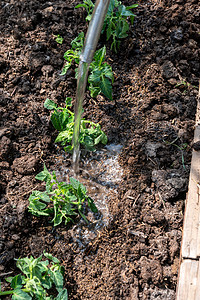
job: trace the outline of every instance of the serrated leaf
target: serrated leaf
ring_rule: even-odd
[[[62,44],[64,39],[62,38],[63,37],[58,34],[56,38],[56,42],[60,44]]]
[[[60,271],[58,270],[53,271],[51,272],[52,280],[54,283],[58,292],[61,292],[63,288],[63,277]]]
[[[45,257],[46,257],[50,260],[51,260],[55,263],[57,264],[61,262],[55,257],[51,255],[53,254],[48,253],[44,251],[43,253]]]
[[[88,78],[88,82],[93,84],[94,85],[98,85],[100,83],[100,79],[101,71],[98,69],[93,69],[91,74],[90,74]]]
[[[71,46],[72,44],[72,49],[76,49],[76,51],[79,50],[81,50],[83,46],[84,42],[84,34],[82,31],[73,41],[72,39]]]
[[[14,289],[18,289],[16,288],[20,289],[22,286],[22,278],[21,274],[20,274],[16,275],[16,276],[12,278],[11,284],[11,288]]]
[[[41,181],[45,181],[49,178],[51,178],[51,175],[48,171],[44,163],[44,170],[35,176],[36,179]]]
[[[11,282],[14,277],[12,276],[13,277],[8,277],[4,279],[9,283],[11,283]]]
[[[66,63],[62,70],[60,74],[61,76],[66,74],[68,69],[69,69],[71,65],[72,64]]]
[[[66,289],[65,289],[61,291],[60,291],[56,298],[54,299],[57,300],[68,300],[68,294]]]
[[[80,182],[74,178],[70,177],[70,182],[72,186],[75,190],[78,190],[78,188],[80,184]]]
[[[112,22],[109,22],[106,32],[106,34],[107,42],[109,40],[112,34]]]
[[[105,77],[102,77],[101,79],[100,88],[102,92],[109,100],[113,100],[112,95],[112,85],[109,79]]]
[[[73,131],[65,130],[66,131],[61,131],[58,135],[55,141],[55,143],[59,142],[63,142],[63,144],[66,143],[70,143],[72,140],[73,135]]]
[[[16,289],[13,294],[12,297],[13,300],[30,300],[33,298],[25,292],[20,289]]]
[[[32,201],[36,199],[40,200],[39,199],[44,201],[48,203],[49,201],[50,203],[50,199],[47,193],[46,192],[42,192],[35,190],[37,191],[33,191],[29,198],[29,201]]]
[[[57,104],[53,101],[47,98],[44,103],[44,107],[51,110],[52,109],[56,109],[57,108]]]

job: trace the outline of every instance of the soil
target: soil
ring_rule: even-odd
[[[51,2],[44,0],[2,0],[0,6],[0,40],[1,44],[0,57],[0,190],[0,275],[5,289],[4,273],[17,274],[14,258],[24,257],[28,255],[38,256],[45,250],[60,259],[66,271],[65,286],[68,290],[70,299],[96,299],[171,300],[175,298],[185,202],[189,175],[200,66],[200,28],[199,21],[200,13],[198,0],[160,0],[138,1],[139,7],[134,10],[136,17],[127,38],[123,40],[117,55],[109,50],[110,43],[106,41],[107,49],[107,60],[113,68],[115,79],[113,86],[113,102],[109,102],[102,95],[93,100],[87,91],[84,106],[84,116],[95,122],[99,122],[108,136],[108,142],[123,145],[119,160],[123,173],[120,183],[115,188],[115,192],[107,200],[109,215],[108,224],[99,230],[98,234],[81,248],[70,230],[73,226],[59,226],[55,229],[45,218],[37,218],[28,212],[28,199],[32,190],[45,188],[42,184],[35,179],[35,175],[42,170],[44,161],[49,170],[56,169],[58,159],[62,159],[60,146],[54,144],[56,133],[51,124],[49,112],[43,106],[47,97],[62,106],[66,97],[72,97],[75,101],[76,81],[74,77],[74,67],[64,76],[59,75],[64,64],[63,53],[70,48],[70,42],[82,31],[86,32],[85,12],[81,9],[73,9],[79,3],[75,0],[56,0]],[[71,156],[66,153],[64,164],[70,168],[71,164]],[[58,33],[64,38],[63,45],[56,43],[55,37]],[[136,2],[123,0],[124,5],[130,5]],[[106,38],[102,38],[99,47],[104,44]],[[81,167],[84,168],[84,156]]]

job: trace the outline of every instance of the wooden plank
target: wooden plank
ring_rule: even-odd
[[[183,234],[181,252],[181,262],[180,266],[178,283],[177,288],[176,300],[200,300],[200,260],[199,262],[200,254],[200,151],[193,150],[192,157],[188,192],[185,211],[183,230]],[[194,143],[200,142],[200,85],[199,87],[199,93],[197,101],[196,126],[194,134]]]
[[[198,281],[200,277],[200,264],[199,260],[198,260],[184,259],[181,264],[180,271],[179,281],[177,289],[177,296],[176,300],[198,300],[200,299],[199,288],[199,281]]]
[[[200,257],[200,198],[200,185],[199,187],[200,179],[200,151],[193,150],[192,156],[190,176],[189,183],[185,214],[183,230],[182,249],[182,258],[190,258],[195,259]],[[196,125],[194,135],[194,143],[200,140],[200,100],[198,96],[197,110],[196,117]]]

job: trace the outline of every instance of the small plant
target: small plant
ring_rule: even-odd
[[[89,89],[92,97],[96,97],[98,94],[103,93],[108,99],[113,100],[112,97],[112,84],[114,80],[113,71],[112,73],[112,68],[108,63],[104,62],[106,53],[106,48],[104,45],[104,47],[95,52],[94,59],[90,65],[90,74],[88,78],[89,85]]]
[[[112,84],[114,80],[114,76],[112,71],[112,67],[107,63],[105,62],[106,48],[104,45],[104,47],[95,52],[94,58],[89,68],[90,74],[88,78],[89,88],[91,97],[95,97],[102,92],[109,100],[112,100]],[[66,51],[63,58],[67,61],[62,71],[61,75],[64,75],[71,66],[74,60],[77,65],[79,64],[79,59],[84,42],[84,35],[82,31],[75,40],[71,41],[72,49]],[[77,77],[77,72],[78,68],[76,68],[76,79]]]
[[[179,81],[181,82],[177,83],[175,87],[185,88],[184,89],[184,94],[187,90],[187,89],[191,88],[190,87],[198,89],[198,87],[194,85],[192,85],[188,82],[183,80],[184,81]]]
[[[79,64],[79,59],[84,42],[84,34],[82,31],[71,43],[72,48],[71,49],[66,51],[64,55],[64,59],[66,60],[66,63],[61,73],[61,75],[65,75],[67,71],[71,66],[74,60],[77,65]]]
[[[62,44],[64,39],[62,38],[63,37],[58,34],[56,37],[56,42],[60,44]]]
[[[116,52],[119,47],[120,43],[120,39],[125,39],[128,35],[129,28],[129,24],[127,20],[128,16],[130,18],[131,24],[133,24],[135,16],[132,12],[131,9],[138,7],[138,4],[134,4],[130,6],[125,6],[119,1],[115,0],[111,0],[110,3],[103,27],[102,32],[106,32],[106,34],[107,42],[111,37],[112,39],[111,49],[112,49]],[[84,7],[86,10],[88,14],[86,18],[87,21],[90,21],[92,13],[94,6],[93,2],[90,0],[83,0],[85,1],[81,4],[78,5],[74,8]]]
[[[188,144],[186,143],[182,143],[180,146],[176,144],[176,142],[178,139],[178,137],[171,142],[165,141],[164,139],[164,143],[166,143],[168,145],[172,145],[179,149],[181,153],[181,157],[183,168],[186,169],[185,164],[184,154],[184,150],[186,150],[188,146]]]
[[[95,5],[94,4],[91,0],[84,0],[83,3],[79,4],[76,6],[75,7],[75,8],[79,8],[81,7],[85,8],[87,13],[86,20],[87,21],[89,22],[91,19],[93,10]]]
[[[84,185],[74,178],[70,178],[70,183],[60,182],[57,179],[54,171],[51,175],[44,164],[44,170],[38,174],[35,178],[42,181],[46,181],[46,191],[42,192],[38,191],[33,191],[29,198],[30,203],[28,208],[30,212],[34,215],[39,216],[54,216],[51,222],[56,226],[60,224],[64,221],[65,225],[69,222],[74,220],[70,217],[80,215],[88,223],[87,219],[83,213],[83,205],[86,200],[88,205],[92,212],[96,212],[98,211],[92,199],[87,195],[87,191]]]
[[[10,283],[11,290],[7,291],[0,291],[0,296],[12,295],[12,300],[21,300],[19,299],[28,300],[34,299],[43,300],[68,300],[68,295],[67,290],[63,288],[64,281],[63,277],[64,273],[64,267],[61,266],[59,260],[48,253],[44,252],[44,256],[49,260],[42,260],[43,255],[35,259],[31,256],[30,258],[27,257],[18,259],[16,264],[19,269],[23,272],[15,276],[6,278],[6,281]],[[57,296],[53,296],[51,292],[52,287],[55,287],[57,291]]]
[[[44,102],[44,107],[48,109],[53,111],[51,115],[51,120],[54,126],[59,132],[55,142],[61,142],[61,146],[65,146],[65,151],[69,151],[69,152],[73,150],[71,143],[72,143],[74,124],[74,113],[68,108],[71,107],[71,98],[68,97],[66,100],[66,108],[58,107],[52,100],[48,99]],[[86,150],[95,151],[95,147],[100,143],[105,145],[107,142],[107,137],[105,133],[101,129],[100,125],[87,120],[81,119],[79,139],[80,144],[84,146]],[[66,144],[71,144],[69,145],[66,146]]]

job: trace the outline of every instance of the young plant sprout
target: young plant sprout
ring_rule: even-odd
[[[64,267],[61,266],[59,260],[48,253],[44,252],[44,257],[48,259],[43,260],[43,254],[37,258],[29,257],[21,258],[17,259],[16,265],[21,271],[21,273],[13,277],[6,278],[6,281],[10,283],[11,290],[5,291],[0,291],[0,296],[12,295],[12,300],[29,300],[33,299],[44,300],[68,300],[68,294],[66,289],[64,289]],[[52,288],[54,287],[57,293],[57,297],[52,295]]]
[[[83,206],[86,201],[88,205],[92,212],[96,213],[98,211],[92,199],[87,195],[87,191],[84,185],[74,178],[70,178],[70,183],[63,182],[59,182],[54,171],[51,175],[44,164],[44,170],[35,177],[37,180],[46,181],[46,189],[44,192],[38,191],[33,191],[29,198],[29,205],[28,209],[33,215],[40,216],[47,216],[45,217],[53,216],[53,219],[50,221],[56,226],[60,224],[64,221],[65,225],[73,220],[72,218],[80,215],[88,223],[87,217],[83,214]]]
[[[71,105],[71,100],[72,100],[69,96],[66,100],[66,108],[58,107],[52,100],[48,99],[45,101],[44,106],[46,108],[53,111],[51,115],[51,120],[53,125],[59,132],[55,142],[61,142],[61,146],[65,146],[64,149],[69,152],[73,150],[72,143],[74,124],[74,113],[68,108],[72,106]],[[79,141],[81,145],[83,145],[86,150],[91,151],[95,151],[95,147],[100,143],[105,145],[107,142],[107,137],[105,133],[101,129],[100,125],[95,123],[88,120],[83,119],[81,120]]]

